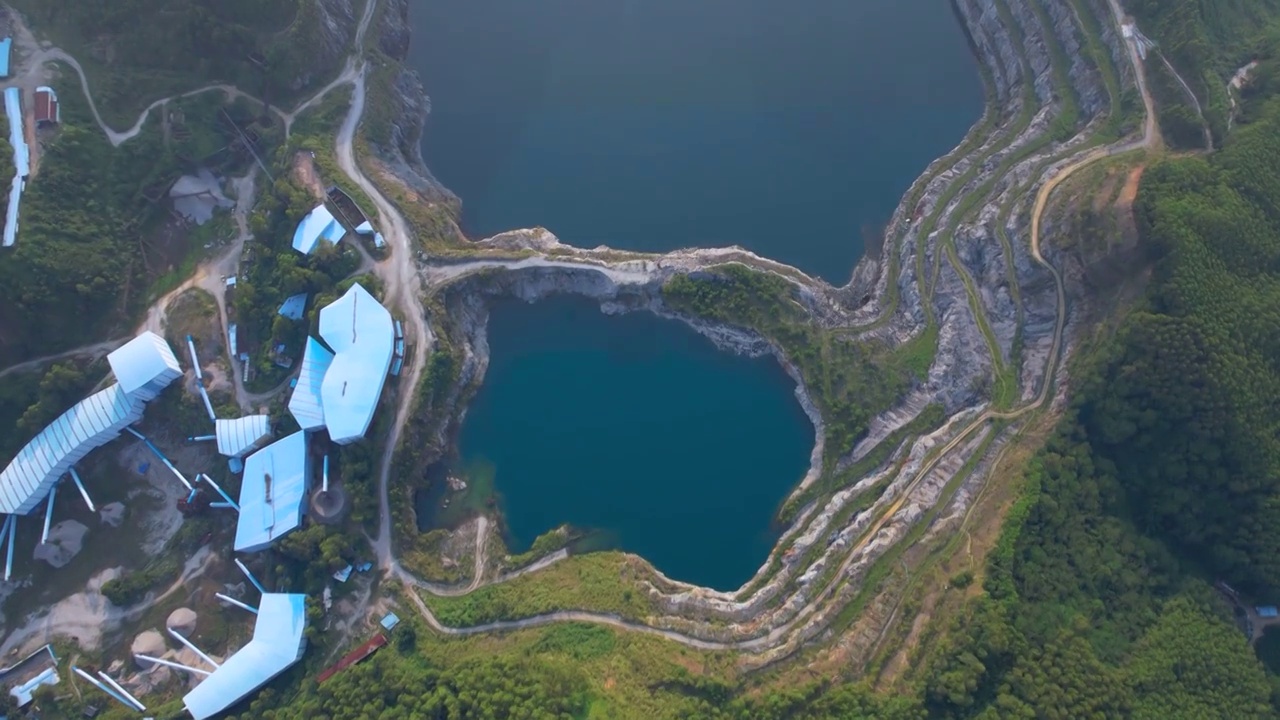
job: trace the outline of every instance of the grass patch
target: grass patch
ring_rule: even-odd
[[[437,597],[424,593],[422,597],[443,624],[458,627],[469,627],[497,621],[525,618],[560,610],[580,609],[612,614],[631,619],[642,619],[656,611],[638,582],[651,576],[647,566],[636,558],[617,552],[600,552],[575,556],[538,572],[522,576],[509,582],[486,586],[466,595],[457,597]]]

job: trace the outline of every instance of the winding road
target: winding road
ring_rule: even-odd
[[[567,610],[467,627],[452,627],[440,623],[414,587],[442,595],[463,595],[482,587],[487,519],[482,517],[477,530],[476,570],[469,586],[462,590],[439,588],[416,580],[398,564],[392,543],[389,489],[394,453],[413,408],[415,396],[434,337],[421,303],[422,279],[415,261],[416,249],[408,222],[363,171],[355,155],[354,139],[366,106],[366,66],[362,46],[378,0],[367,0],[356,34],[356,50],[338,77],[290,113],[273,108],[288,130],[296,116],[316,104],[332,89],[348,84],[352,86],[351,106],[334,142],[338,166],[375,203],[382,232],[393,250],[389,258],[373,266],[386,287],[386,300],[404,319],[408,338],[417,345],[399,381],[395,417],[386,438],[378,472],[379,526],[373,545],[383,572],[400,580],[424,620],[437,632],[457,636],[531,628],[558,622],[586,622],[657,636],[697,649],[757,651],[778,645],[819,611],[844,584],[831,581],[787,621],[753,638],[730,641],[712,641],[603,613]],[[914,490],[945,457],[991,421],[1017,419],[1042,408],[1048,402],[1058,366],[1066,324],[1066,292],[1061,273],[1042,256],[1041,222],[1052,192],[1076,172],[1104,158],[1138,149],[1159,147],[1160,136],[1141,60],[1131,44],[1129,55],[1147,113],[1141,138],[1113,147],[1092,149],[1054,170],[1038,189],[1031,214],[1029,240],[1032,259],[1051,273],[1057,294],[1056,322],[1046,370],[1036,399],[1012,411],[983,410],[924,463],[881,515],[846,552],[835,578],[845,573],[884,525],[892,521]],[[60,61],[75,69],[98,124],[116,147],[138,134],[151,112],[174,98],[164,98],[147,107],[132,128],[120,133],[105,124],[93,104],[88,83],[77,61],[58,48],[40,48],[31,40],[35,62]],[[220,90],[234,97],[250,97],[235,88],[221,84],[207,86],[176,97]],[[239,255],[239,249],[247,234],[243,229],[237,243],[212,265],[218,267]],[[551,560],[498,579],[503,581],[546,566]],[[1108,0],[1118,23],[1123,14],[1117,0]],[[238,396],[243,400],[243,388],[237,385]]]
[[[1029,242],[1033,260],[1052,274],[1057,296],[1056,320],[1047,367],[1038,393],[1034,400],[1014,410],[1002,411],[986,409],[933,454],[872,526],[861,533],[861,540],[847,551],[846,559],[837,572],[837,577],[846,572],[858,556],[857,551],[873,540],[878,530],[893,519],[916,487],[934,470],[944,457],[968,440],[974,432],[991,421],[1017,419],[1042,408],[1049,399],[1057,369],[1066,325],[1066,292],[1061,273],[1043,256],[1041,227],[1043,216],[1053,191],[1072,175],[1102,159],[1144,148],[1160,148],[1161,141],[1153,102],[1146,84],[1143,63],[1134,46],[1129,43],[1129,54],[1146,112],[1141,138],[1118,145],[1090,150],[1066,164],[1046,172],[1052,173],[1037,191],[1031,215]],[[558,611],[515,620],[493,622],[469,627],[451,627],[439,622],[418,593],[411,590],[408,594],[427,623],[440,633],[457,636],[531,628],[558,622],[585,622],[605,625],[628,631],[650,634],[702,650],[757,650],[776,644],[805,619],[812,616],[839,588],[840,583],[830,583],[790,620],[757,637],[729,642],[711,641],[625,619],[617,615],[582,611]],[[396,564],[386,536],[380,532],[379,556],[383,566],[398,575],[404,583],[433,591],[429,584],[417,582]],[[380,485],[383,516],[382,530],[389,530],[386,488],[387,474],[385,465]],[[1109,0],[1117,25],[1124,15],[1117,0]],[[476,587],[478,573],[471,586]],[[460,594],[451,591],[438,594]]]

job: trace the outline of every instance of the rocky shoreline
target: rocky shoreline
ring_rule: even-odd
[[[1040,14],[1026,4],[983,0],[955,0],[954,5],[988,74],[992,102],[977,127],[992,126],[982,137],[975,130],[954,153],[934,162],[894,211],[880,256],[865,256],[854,268],[850,282],[840,288],[739,248],[682,250],[659,255],[572,248],[542,229],[512,231],[474,243],[476,259],[425,259],[420,269],[429,293],[447,293],[463,346],[458,388],[475,387],[488,366],[487,309],[499,297],[516,297],[531,302],[555,294],[577,294],[597,301],[605,313],[646,311],[685,322],[725,350],[750,355],[772,354],[797,383],[796,395],[817,431],[810,472],[794,492],[803,493],[821,474],[826,426],[799,373],[782,350],[751,329],[728,326],[674,312],[663,304],[661,286],[674,275],[696,273],[730,262],[745,264],[793,283],[814,324],[862,340],[881,340],[896,346],[919,336],[933,322],[938,344],[927,378],[871,422],[867,434],[844,452],[836,468],[849,468],[932,405],[941,405],[949,419],[941,427],[900,444],[868,475],[803,507],[755,578],[736,591],[720,592],[670,580],[655,571],[650,596],[663,613],[647,623],[700,638],[739,642],[774,657],[817,635],[850,594],[861,591],[860,577],[916,524],[937,509],[936,531],[963,511],[991,458],[1009,437],[1004,431],[966,427],[989,405],[991,380],[997,365],[1011,365],[1023,404],[1041,394],[1057,343],[1057,284],[1051,272],[1032,258],[1028,241],[1031,205],[1050,168],[1089,142],[1112,108],[1101,70],[1083,58],[1081,7],[1103,19],[1101,39],[1126,86],[1134,81],[1125,48],[1101,0],[1039,0]],[[394,80],[396,106],[390,137],[372,146],[379,160],[424,198],[434,202],[458,202],[424,166],[419,147],[428,100],[414,72],[402,66]],[[380,48],[401,61],[408,49],[407,0],[392,0],[380,23]],[[1080,130],[1065,141],[1046,140],[1064,107],[1063,92],[1072,94],[1080,115]],[[838,522],[854,497],[883,482],[886,488],[866,509]],[[1054,47],[1066,51],[1070,89],[1054,86]],[[1068,268],[1067,338],[1075,322],[1074,301],[1080,291]],[[1061,268],[1072,259],[1045,247],[1046,260]],[[929,453],[952,441],[956,449],[938,462]],[[993,357],[975,308],[989,327],[998,353]],[[977,470],[965,479],[957,475],[972,457]],[[951,243],[959,263],[948,262],[946,242]],[[459,406],[469,395],[460,389],[451,395]],[[449,408],[455,423],[466,408]],[[844,582],[821,583],[835,572]],[[857,537],[869,533],[870,541],[856,547]],[[1007,237],[1012,258],[1003,248],[1001,232]],[[1040,108],[1023,108],[1032,96]]]

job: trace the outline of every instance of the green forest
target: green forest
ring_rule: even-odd
[[[1021,493],[987,562],[981,593],[943,623],[945,630],[922,664],[909,673],[913,693],[888,697],[856,684],[763,691],[695,676],[674,665],[655,672],[651,690],[663,718],[984,718],[1266,718],[1280,715],[1280,677],[1264,669],[1213,583],[1222,579],[1264,603],[1280,595],[1280,407],[1280,250],[1280,101],[1266,103],[1271,74],[1263,71],[1223,149],[1211,156],[1162,158],[1147,169],[1135,208],[1140,234],[1155,261],[1148,294],[1111,335],[1076,360],[1071,405],[1052,437],[1023,473]],[[637,717],[593,694],[575,653],[614,652],[612,631],[583,627],[572,644],[555,643],[553,629],[530,650],[452,665],[400,647],[320,687],[309,685],[255,701],[240,717],[286,718],[435,717]],[[789,292],[774,287],[752,302],[753,278],[732,271],[671,284],[666,297],[684,307],[711,305],[730,317],[777,332],[785,327],[756,317],[768,305],[785,324]],[[1177,57],[1219,74],[1224,56],[1199,57],[1193,38]],[[1234,32],[1235,25],[1205,25],[1199,31]]]
[[[1114,718],[1247,720],[1280,716],[1280,674],[1260,662],[1215,582],[1225,581],[1261,604],[1280,600],[1280,239],[1280,34],[1273,25],[1280,0],[1129,0],[1127,7],[1201,99],[1217,153],[1161,157],[1146,168],[1135,208],[1138,231],[1154,265],[1146,294],[1109,335],[1084,344],[1071,369],[1071,401],[1050,438],[1019,474],[1019,491],[972,595],[954,615],[932,619],[941,629],[920,662],[905,673],[908,692],[880,693],[863,684],[814,680],[782,687],[766,678],[719,680],[711,660],[654,650],[649,641],[592,625],[558,624],[512,638],[456,640],[435,636],[408,610],[385,650],[318,687],[313,678],[332,658],[314,631],[315,651],[233,712],[244,720],[448,718],[614,718],[742,720],[957,720]],[[39,174],[24,198],[24,236],[0,270],[0,355],[14,358],[67,348],[99,337],[143,306],[152,281],[139,240],[158,212],[141,191],[186,167],[157,133],[145,133],[116,149],[91,125],[81,99],[65,97],[66,124],[45,148]],[[103,57],[90,82],[103,81],[112,115],[120,117],[151,94],[195,77],[224,79],[273,90],[288,86],[304,63],[295,41],[269,42],[274,33],[301,32],[316,5],[289,0],[139,0],[105,3],[16,0],[15,5],[67,43],[100,36]],[[756,329],[787,350],[832,421],[829,447],[838,450],[862,435],[871,416],[922,372],[904,353],[867,351],[805,324],[797,295],[788,282],[734,265],[674,279],[662,290],[671,307]],[[306,190],[282,178],[267,185],[252,226],[264,241],[244,269],[232,309],[246,334],[262,345],[297,345],[310,323],[285,323],[273,313],[281,299],[299,291],[313,294],[312,309],[356,270],[359,258],[330,251],[304,260],[285,248],[290,229],[315,201]],[[19,419],[0,444],[11,449],[94,383],[105,369],[60,364],[0,383],[0,413]],[[295,588],[318,589],[332,569],[366,554],[360,540],[315,525],[281,544],[275,576]],[[1167,136],[1175,147],[1196,147],[1202,124],[1159,68],[1153,70]],[[1224,79],[1250,58],[1260,61],[1230,130]],[[642,679],[643,707],[598,691],[601,671]],[[329,144],[329,128],[303,126],[276,159],[281,166],[293,151]],[[373,477],[366,447],[342,458],[344,472]],[[103,77],[109,65],[145,79],[140,89]],[[454,372],[447,364],[433,363],[428,378]],[[126,717],[117,707],[99,717]]]
[[[108,123],[120,129],[132,124],[144,107],[158,98],[210,82],[226,82],[273,102],[289,101],[331,78],[340,64],[339,57],[322,66],[316,47],[324,27],[318,3],[295,0],[120,0],[85,2],[78,0],[15,0],[11,3],[34,27],[65,48],[85,48],[85,52],[74,53],[85,70],[101,112]]]

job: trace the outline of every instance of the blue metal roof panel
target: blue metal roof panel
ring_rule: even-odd
[[[330,226],[334,222],[334,218],[325,205],[321,204],[317,206],[303,218],[296,229],[292,242],[292,248],[304,254],[310,254],[321,239],[325,238]]]
[[[108,355],[108,361],[115,376],[125,392],[132,393],[156,381],[167,383],[181,376],[182,372],[181,367],[169,344],[154,332],[146,331]]]
[[[392,360],[394,331],[391,314],[357,282],[340,298],[320,311],[319,334],[335,352],[333,363],[324,377],[321,393],[327,426],[332,440],[340,445],[363,438],[371,422]]]
[[[264,593],[260,601],[252,638],[249,643],[227,659],[195,688],[183,697],[184,704],[195,720],[204,720],[220,713],[239,702],[301,659],[305,649],[304,633],[306,625],[305,594]]]
[[[308,294],[303,293],[291,296],[284,301],[278,310],[278,314],[289,319],[296,320],[302,319],[305,313],[306,304],[308,299]]]
[[[317,430],[325,427],[326,420],[322,397],[322,383],[334,359],[334,355],[319,342],[313,338],[308,338],[304,351],[301,369],[288,405],[290,412],[304,430]]]
[[[266,415],[253,415],[235,419],[218,419],[215,423],[215,432],[219,454],[231,457],[238,457],[249,451],[258,443],[270,435],[270,418]]]
[[[49,490],[71,463],[112,439],[127,426],[141,417],[143,402],[129,397],[117,383],[71,407],[28,443],[0,474],[0,514],[28,513],[47,495]]]
[[[10,61],[12,45],[12,37],[5,37],[0,42],[0,78],[6,78],[10,76]]]
[[[250,552],[263,549],[301,523],[306,504],[310,465],[305,431],[299,431],[249,455],[245,462],[239,500],[240,505],[234,547],[237,552]]]

